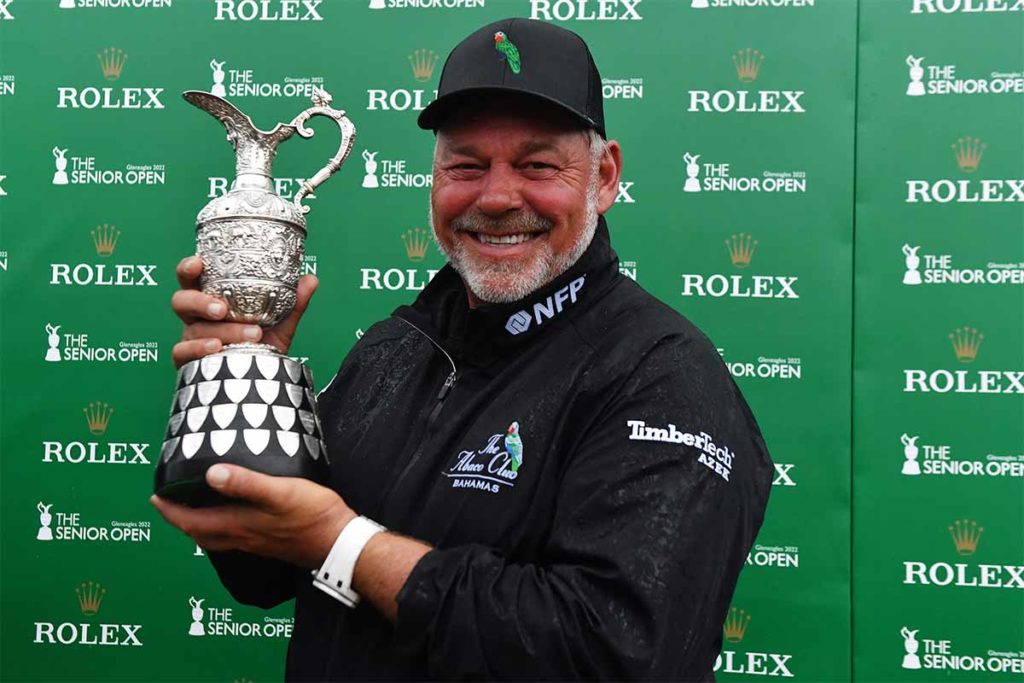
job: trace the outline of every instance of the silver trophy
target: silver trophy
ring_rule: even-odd
[[[307,228],[303,199],[340,168],[352,150],[356,129],[344,112],[330,107],[331,95],[317,87],[310,106],[287,124],[278,123],[270,132],[257,129],[249,118],[221,97],[205,92],[186,91],[183,98],[217,118],[225,127],[236,154],[236,176],[228,193],[209,202],[197,216],[197,253],[205,264],[200,286],[205,293],[223,298],[229,304],[226,320],[270,327],[285,319],[294,308]],[[205,484],[205,471],[218,461],[240,465],[268,474],[324,481],[327,475],[326,452],[310,370],[269,344],[228,344],[223,351],[183,365],[179,371],[167,429],[155,475],[156,494],[194,506],[214,505],[224,500]],[[275,192],[271,169],[278,145],[296,133],[309,139],[315,132],[304,124],[313,116],[325,116],[337,122],[342,136],[338,152],[288,201]]]

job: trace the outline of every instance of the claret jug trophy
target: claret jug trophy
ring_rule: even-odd
[[[312,97],[313,104],[287,124],[279,123],[270,132],[257,129],[250,119],[225,99],[206,92],[186,91],[183,98],[220,120],[236,153],[236,176],[227,194],[213,199],[197,214],[197,254],[203,259],[202,291],[228,302],[227,321],[272,327],[290,315],[294,308],[307,228],[303,199],[340,168],[350,153],[355,140],[355,127],[343,111],[331,108],[331,95],[317,87]],[[302,477],[323,483],[327,474],[327,457],[311,373],[306,365],[268,344],[243,343],[226,345],[222,351],[185,364],[179,370],[167,428],[155,475],[156,494],[197,508],[226,501],[205,483],[205,470],[219,462],[236,464],[271,475]],[[339,150],[322,169],[303,183],[291,202],[275,192],[271,169],[279,144],[296,133],[309,139],[315,132],[304,124],[315,115],[333,119],[342,131]]]

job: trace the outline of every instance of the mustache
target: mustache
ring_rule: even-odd
[[[520,210],[497,217],[488,216],[477,210],[471,210],[451,220],[451,228],[456,231],[482,232],[499,236],[524,233],[548,232],[555,226],[553,221],[529,210]]]

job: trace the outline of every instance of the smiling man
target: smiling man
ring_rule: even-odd
[[[536,21],[511,19],[483,27],[456,46],[445,64],[437,99],[420,114],[419,125],[437,133],[430,215],[436,240],[450,260],[414,302],[367,330],[318,399],[331,462],[329,486],[216,464],[206,474],[209,484],[240,504],[196,511],[153,498],[162,515],[205,547],[226,588],[242,603],[268,607],[297,598],[286,672],[288,680],[471,678],[712,680],[723,622],[741,568],[763,519],[773,468],[756,422],[712,344],[684,318],[620,274],[603,214],[614,204],[623,161],[619,144],[606,139],[599,74],[585,42],[569,31]],[[223,322],[225,305],[195,288],[202,265],[195,257],[182,261],[173,307],[187,325],[174,354],[177,365],[220,350],[225,343],[260,340],[287,351],[317,281],[304,278],[293,317],[269,330]]]

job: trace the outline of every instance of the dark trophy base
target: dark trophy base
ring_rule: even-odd
[[[328,464],[311,376],[307,367],[262,345],[231,345],[221,352],[186,364],[180,369],[168,427],[156,471],[154,490],[157,495],[193,507],[206,507],[228,503],[229,499],[211,489],[205,482],[206,469],[218,462],[239,465],[269,475],[305,478],[323,484],[328,480]]]

